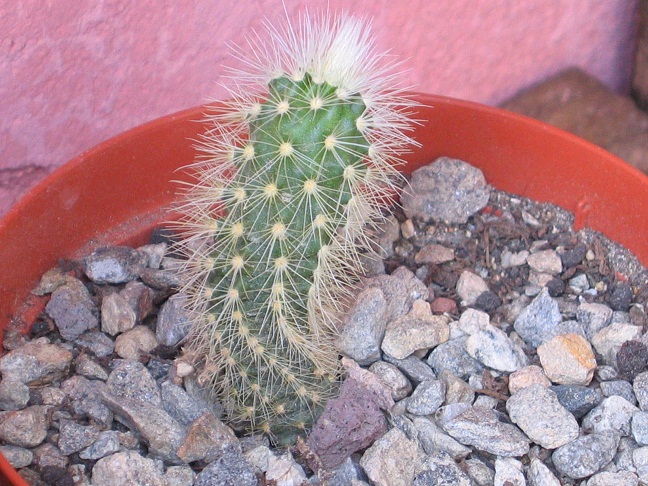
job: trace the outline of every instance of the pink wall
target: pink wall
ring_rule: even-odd
[[[231,65],[226,43],[241,43],[246,32],[260,27],[263,16],[282,15],[282,0],[0,0],[0,214],[4,213],[24,189],[67,160],[107,138],[150,119],[204,102],[207,97],[224,97],[224,90],[217,85],[223,63]],[[568,66],[579,65],[617,91],[627,92],[631,67],[636,0],[575,1],[571,0],[324,0],[299,1],[285,0],[287,11],[292,14],[307,4],[310,10],[329,4],[332,10],[344,10],[372,17],[379,44],[406,62],[405,82],[418,90],[494,104]]]

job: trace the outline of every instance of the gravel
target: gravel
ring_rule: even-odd
[[[458,160],[441,159],[431,166],[414,172],[409,194],[389,219],[378,241],[388,257],[372,267],[344,321],[338,343],[346,370],[340,396],[330,401],[311,435],[288,449],[277,449],[264,437],[244,437],[221,418],[222,406],[209,400],[195,381],[196,372],[180,349],[191,319],[185,314],[165,242],[136,248],[108,247],[46,274],[35,292],[49,297],[49,304],[25,339],[8,330],[0,366],[0,451],[30,484],[119,485],[123,484],[178,485],[428,485],[635,485],[648,480],[648,327],[648,274],[628,252],[594,232],[572,230],[570,213],[490,189],[477,170]]]

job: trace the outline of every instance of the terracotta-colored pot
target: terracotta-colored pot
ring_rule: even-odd
[[[205,128],[197,121],[202,118],[203,109],[199,107],[156,120],[117,136],[80,155],[45,179],[15,206],[0,223],[0,330],[6,329],[12,320],[26,332],[46,301],[29,293],[44,272],[56,265],[58,259],[79,257],[104,244],[144,243],[154,225],[174,217],[166,211],[178,187],[173,181],[185,177],[178,169],[192,162],[196,153],[192,142]],[[537,121],[505,111],[468,102],[422,94],[415,97],[426,106],[417,115],[423,121],[413,136],[423,145],[409,156],[405,171],[409,172],[443,155],[462,159],[482,169],[488,182],[502,190],[559,205],[575,213],[576,227],[588,226],[625,245],[637,255],[645,266],[648,261],[648,177],[604,150],[577,137]],[[0,455],[0,484],[26,485],[14,469]]]

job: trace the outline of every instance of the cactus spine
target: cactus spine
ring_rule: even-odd
[[[403,133],[410,127],[409,112],[413,104],[395,88],[389,66],[382,65],[384,56],[376,53],[365,22],[352,18],[323,16],[301,18],[297,24],[280,29],[268,24],[269,40],[250,40],[251,56],[244,58],[249,71],[233,73],[232,101],[208,117],[211,125],[202,142],[204,159],[195,163],[197,182],[188,189],[183,209],[185,239],[182,246],[188,257],[183,269],[191,310],[196,317],[185,350],[199,363],[201,381],[220,400],[232,422],[269,433],[284,444],[306,428],[336,388],[339,357],[333,345],[337,320],[361,272],[360,253],[368,248],[368,230],[380,217],[381,198],[394,187],[395,165],[412,141]],[[258,99],[262,88],[264,101]]]

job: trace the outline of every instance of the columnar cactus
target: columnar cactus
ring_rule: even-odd
[[[315,18],[303,17],[297,25],[279,29],[268,24],[269,39],[250,41],[251,56],[242,57],[250,71],[233,73],[232,101],[208,116],[211,126],[202,143],[205,158],[195,164],[198,182],[187,191],[184,221],[186,262],[183,270],[190,307],[196,318],[185,348],[188,354],[197,358],[202,383],[215,392],[232,422],[269,433],[282,444],[310,425],[327,398],[335,392],[339,357],[333,345],[337,322],[361,273],[360,252],[367,251],[370,228],[380,217],[385,195],[393,191],[398,173],[394,167],[412,142],[403,132],[410,127],[409,112],[414,104],[397,89],[381,54],[376,53],[365,22],[352,18],[322,16]]]

